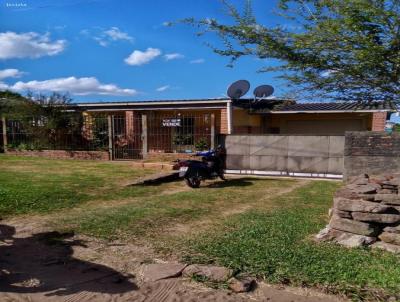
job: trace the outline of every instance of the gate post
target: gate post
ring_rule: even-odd
[[[143,158],[146,158],[148,152],[148,148],[147,131],[147,116],[146,114],[142,114],[142,154]]]
[[[213,113],[211,113],[211,145],[211,149],[215,149],[215,114]]]
[[[8,146],[7,137],[7,131],[6,118],[4,116],[1,118],[2,126],[2,130],[3,144],[3,148],[5,154],[7,151],[7,144]]]
[[[108,115],[107,117],[108,123],[108,141],[109,155],[109,159],[111,160],[115,159],[113,157],[113,128],[112,130],[113,124],[113,117],[112,115]]]

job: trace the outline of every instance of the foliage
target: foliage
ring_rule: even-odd
[[[222,47],[211,46],[216,53],[229,57],[234,61],[243,56],[255,56],[261,59],[278,60],[281,64],[276,67],[263,67],[261,71],[276,71],[292,85],[293,90],[303,96],[317,98],[328,98],[355,101],[387,100],[399,102],[400,78],[400,0],[280,0],[277,11],[282,16],[286,18],[286,24],[273,26],[264,25],[258,22],[252,11],[251,2],[247,0],[242,13],[230,3],[223,1],[224,6],[231,17],[232,23],[207,18],[200,20],[192,18],[185,19],[184,22],[200,28],[199,34],[210,32],[215,33],[223,43]]]
[[[208,150],[209,148],[209,146],[206,138],[200,138],[195,144],[195,146],[196,150],[201,151]]]

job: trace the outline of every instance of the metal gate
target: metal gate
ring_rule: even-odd
[[[139,159],[143,158],[142,151],[142,119],[140,115],[124,116],[116,116],[112,116],[112,155],[113,159],[118,160],[124,160]]]

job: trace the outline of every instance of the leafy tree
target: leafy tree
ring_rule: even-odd
[[[199,35],[210,32],[217,34],[223,43],[221,47],[211,46],[216,53],[232,58],[231,63],[243,56],[254,56],[264,59],[276,59],[282,63],[277,67],[265,66],[259,70],[263,72],[277,71],[295,91],[306,97],[353,101],[364,101],[383,100],[399,102],[400,86],[400,0],[279,0],[277,10],[279,14],[288,20],[290,26],[285,25],[267,26],[258,22],[252,10],[250,1],[246,1],[244,9],[240,11],[232,4],[222,1],[232,21],[227,23],[214,19],[201,19],[187,18],[184,22],[200,28]]]

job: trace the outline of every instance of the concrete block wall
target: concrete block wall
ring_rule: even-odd
[[[226,165],[228,170],[248,170],[266,172],[280,172],[287,173],[328,174],[341,175],[343,172],[343,162],[344,140],[344,136],[330,136],[276,135],[228,135],[225,139],[225,144],[227,151],[227,161]]]
[[[400,169],[400,133],[394,133],[390,134],[383,132],[347,132],[345,136],[344,167],[344,178],[347,179],[350,177],[360,175],[364,173],[371,175],[375,175],[395,173],[399,173]]]

